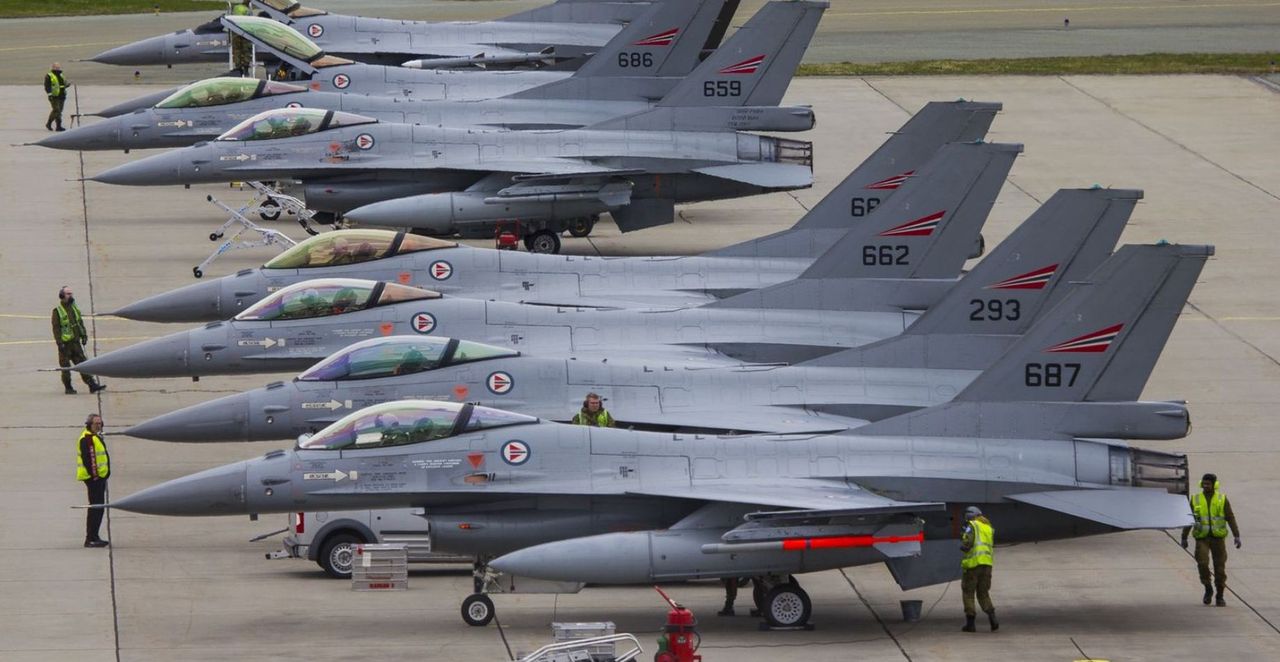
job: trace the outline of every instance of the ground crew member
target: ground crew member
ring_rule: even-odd
[[[53,308],[51,319],[53,336],[57,345],[59,366],[64,368],[60,373],[66,394],[77,394],[72,385],[70,371],[64,370],[74,364],[78,364],[87,360],[82,348],[87,344],[88,338],[81,313],[75,302],[72,290],[69,286],[63,286],[59,291],[60,304]],[[96,393],[106,388],[91,376],[82,373],[81,377],[92,393]]]
[[[65,80],[60,63],[54,62],[50,71],[45,75],[44,86],[51,108],[46,123],[46,130],[65,131],[62,120],[63,111],[67,95],[67,88],[71,85]]]
[[[1195,519],[1194,526],[1183,528],[1181,541],[1184,549],[1188,547],[1188,532],[1194,537],[1196,542],[1195,555],[1201,582],[1204,587],[1203,604],[1209,605],[1213,596],[1216,583],[1216,606],[1225,607],[1226,570],[1227,550],[1225,539],[1229,527],[1234,537],[1234,545],[1238,549],[1242,544],[1238,526],[1229,502],[1222,492],[1216,474],[1205,473],[1201,482],[1202,493],[1190,496],[1191,509]],[[1208,566],[1212,556],[1213,570],[1211,574]]]
[[[233,71],[238,71],[240,76],[249,76],[252,71],[252,45],[248,40],[238,34],[230,33],[230,39],[233,67]],[[230,13],[237,16],[250,15],[250,9],[247,1],[238,1],[233,4]]]
[[[78,441],[77,464],[77,479],[85,483],[88,494],[88,501],[90,505],[106,503],[107,483],[110,474],[109,455],[101,435],[103,420],[99,414],[89,414],[85,422],[85,428]],[[86,517],[86,535],[84,543],[85,548],[97,548],[109,546],[109,541],[100,538],[99,531],[105,510],[98,508],[89,508]]]
[[[971,506],[966,509],[966,524],[961,541],[961,550],[964,554],[961,563],[963,572],[962,577],[962,597],[966,619],[962,631],[975,633],[975,593],[979,604],[988,617],[991,631],[998,631],[999,625],[989,593],[992,574],[994,538],[994,530],[990,523],[977,506]]]
[[[602,400],[598,394],[592,392],[587,394],[581,410],[573,418],[571,422],[575,425],[583,425],[603,427],[615,427],[616,423],[610,413],[602,407]]]

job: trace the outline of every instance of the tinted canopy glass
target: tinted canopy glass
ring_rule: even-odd
[[[444,337],[396,336],[366,340],[338,351],[300,375],[298,379],[302,381],[337,381],[382,378],[408,375],[448,366],[494,358],[517,356],[518,351],[469,341],[452,340]]]
[[[238,77],[218,77],[195,82],[180,89],[156,104],[156,108],[185,108],[214,106],[239,102],[254,98],[263,83],[257,79]],[[302,91],[301,87],[296,90]]]
[[[372,123],[376,123],[375,119],[349,113],[330,111],[314,108],[286,108],[265,111],[243,121],[217,138],[222,141],[247,141],[277,139],[310,134],[333,128]]]
[[[358,263],[384,258],[392,254],[397,244],[398,233],[387,230],[358,229],[327,232],[309,238],[290,248],[267,263],[265,269],[290,269],[324,267]]]
[[[261,300],[234,318],[241,321],[256,320],[260,321],[302,319],[338,315],[395,302],[441,298],[438,293],[411,287],[368,280],[334,278],[305,281],[284,288]]]
[[[292,28],[272,19],[253,16],[228,16],[223,19],[229,21],[253,38],[260,41],[268,47],[277,50],[286,55],[306,61],[310,61],[322,55],[323,51],[314,43]]]
[[[298,448],[304,450],[349,450],[421,443],[453,436],[459,432],[534,423],[539,419],[529,416],[461,403],[429,401],[399,401],[369,407],[349,415],[322,430],[299,444]]]

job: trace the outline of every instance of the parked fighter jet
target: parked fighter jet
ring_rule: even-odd
[[[900,198],[834,243],[802,276],[814,309],[840,301],[841,307],[820,311],[772,310],[740,295],[699,307],[632,310],[602,310],[463,299],[398,284],[339,279],[305,281],[276,292],[226,322],[149,341],[100,356],[75,366],[77,370],[110,376],[197,376],[234,372],[302,369],[342,347],[367,337],[397,333],[436,333],[525,349],[564,352],[672,352],[716,361],[726,356],[753,361],[795,361],[840,348],[857,346],[900,333],[915,315],[904,311],[924,309],[938,300],[955,281],[1021,145],[985,144],[950,144],[943,149],[973,167],[948,169],[938,188],[907,200]],[[951,200],[958,191],[966,191],[956,207],[933,206],[938,197]],[[925,201],[931,211],[925,214],[909,203]],[[867,254],[872,259],[850,260]]]
[[[934,190],[938,197],[917,203],[947,209],[959,207],[969,189],[949,190],[940,175],[965,170],[976,174],[979,162],[958,161],[960,151],[935,154],[945,143],[978,141],[984,137],[1000,104],[959,101],[928,103],[790,229],[693,257],[647,257],[598,259],[486,250],[421,236],[368,229],[328,232],[305,240],[257,269],[249,269],[214,281],[199,283],[137,301],[111,314],[129,319],[160,322],[207,322],[228,319],[272,292],[303,280],[327,277],[353,277],[411,284],[449,294],[499,300],[544,302],[555,296],[563,302],[596,300],[613,305],[703,303],[796,277],[852,226],[879,207],[889,214],[888,199],[901,188],[903,197]]]
[[[262,17],[300,28],[332,53],[366,62],[398,65],[412,59],[441,60],[432,66],[480,66],[533,64],[591,54],[650,6],[648,1],[598,1],[560,0],[550,5],[485,22],[427,22],[345,15],[305,7],[289,0],[252,0],[253,11]],[[228,40],[217,18],[195,28],[149,38],[102,52],[89,59],[94,62],[125,66],[168,65],[228,61]],[[732,10],[727,7],[726,23],[732,16]],[[718,42],[710,42],[707,47],[714,49]]]
[[[138,149],[188,146],[220,136],[244,120],[266,110],[294,107],[353,112],[387,122],[443,126],[521,129],[575,129],[658,107],[674,107],[687,124],[699,113],[709,115],[706,130],[805,131],[815,124],[811,107],[777,108],[795,70],[790,61],[798,62],[813,35],[822,8],[781,2],[767,4],[723,46],[733,53],[750,47],[775,65],[751,75],[732,77],[738,83],[754,81],[760,89],[750,96],[723,98],[703,96],[701,90],[729,78],[713,58],[679,78],[663,79],[670,89],[683,79],[683,88],[699,94],[669,95],[655,99],[583,100],[594,86],[628,84],[637,69],[618,65],[626,59],[622,50],[666,25],[689,25],[667,42],[646,49],[676,52],[689,40],[700,40],[711,27],[704,8],[717,5],[709,0],[699,0],[686,3],[668,3],[659,11],[631,24],[618,38],[627,44],[602,52],[602,57],[570,76],[574,85],[550,85],[540,100],[526,97],[472,101],[429,101],[308,90],[304,85],[239,77],[212,78],[187,85],[150,107],[57,133],[34,144],[47,147],[79,150]],[[736,107],[726,123],[723,108]],[[810,14],[816,20],[799,20]]]
[[[791,575],[883,561],[904,589],[954,580],[959,572],[956,520],[964,506],[978,505],[1000,523],[1002,544],[1050,540],[1136,529],[1178,528],[1190,523],[1186,456],[1140,449],[1079,432],[1100,419],[1126,420],[1135,427],[1166,426],[1171,403],[1089,402],[1085,400],[1131,386],[1135,371],[1144,379],[1157,358],[1149,342],[1176,319],[1212,247],[1166,245],[1122,248],[1100,271],[1110,276],[1078,288],[1051,313],[1056,322],[1038,327],[1009,349],[1009,355],[947,403],[833,434],[714,436],[572,426],[470,404],[406,400],[354,412],[289,450],[205,471],[143,490],[108,506],[141,513],[187,517],[381,507],[426,507],[435,548],[474,556],[487,567],[487,587],[518,586],[530,579],[573,583],[647,583],[706,578],[753,576],[766,590],[760,605],[767,621],[774,626],[802,626],[811,615],[811,602]],[[470,625],[486,625],[495,609],[483,592],[464,601],[463,616]]]
[[[512,349],[438,336],[395,336],[367,340],[337,351],[293,380],[185,408],[129,428],[127,435],[170,441],[253,441],[291,438],[317,430],[356,409],[401,399],[460,400],[566,422],[577,409],[576,402],[588,388],[609,399],[611,414],[622,425],[650,429],[711,432],[823,432],[852,426],[848,418],[870,421],[947,401],[1001,355],[1073,281],[1083,281],[1110,254],[1140,194],[1135,191],[1088,189],[1059,191],[906,332],[865,349],[847,351],[794,366],[691,366],[663,359],[610,356],[607,360],[523,353]],[[916,354],[935,358],[958,357],[945,367],[921,363]],[[1109,394],[1112,400],[1136,400],[1141,394],[1141,381],[1134,392]]]

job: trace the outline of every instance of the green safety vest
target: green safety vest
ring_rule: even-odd
[[[77,305],[71,305],[71,313],[69,316],[65,306],[61,305],[56,306],[54,310],[58,314],[60,329],[60,341],[64,343],[69,342],[75,338],[76,334],[76,330],[83,326],[82,317]]]
[[[96,477],[106,479],[109,475],[109,456],[101,437],[86,429],[82,434],[77,444],[76,454],[77,468],[77,481],[88,481],[92,477],[88,469],[84,464],[80,448],[86,436],[92,439],[94,447],[94,463],[96,467]]]
[[[1195,519],[1192,534],[1195,539],[1202,539],[1211,535],[1216,538],[1225,538],[1228,533],[1228,526],[1225,515],[1225,496],[1215,483],[1215,492],[1212,498],[1207,501],[1203,493],[1194,494],[1191,498],[1191,505]]]
[[[232,7],[232,15],[248,15],[250,12],[249,8],[243,4],[237,4]]]
[[[614,421],[608,411],[602,408],[600,412],[595,415],[595,421],[591,420],[590,414],[582,411],[576,414],[572,420],[572,424],[579,425],[594,425],[600,427],[611,427]]]
[[[47,75],[50,86],[48,94],[51,97],[58,97],[64,94],[66,88],[62,82],[62,79],[51,70]]]
[[[982,565],[993,566],[994,530],[992,526],[982,521],[975,519],[968,522],[964,535],[965,539],[971,541],[971,546],[962,559],[962,568],[966,570]]]

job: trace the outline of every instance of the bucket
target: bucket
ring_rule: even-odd
[[[910,623],[918,622],[921,618],[922,604],[923,600],[900,600],[900,604],[902,612],[903,621]]]

